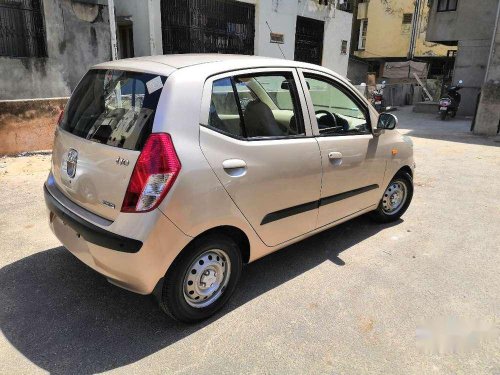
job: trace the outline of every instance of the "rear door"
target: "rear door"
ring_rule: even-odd
[[[228,193],[263,241],[270,247],[301,235],[314,229],[317,217],[317,204],[320,192],[321,164],[318,145],[312,135],[309,118],[303,116],[306,110],[303,95],[298,93],[296,84],[298,77],[294,69],[261,69],[221,75],[208,79],[204,89],[200,135],[200,144],[206,158]]]
[[[355,91],[340,81],[333,77],[320,72],[301,70],[301,79],[306,90],[306,99],[309,105],[312,125],[321,151],[323,171],[321,194],[321,198],[319,206],[318,228],[356,213],[369,207],[378,204],[382,194],[381,187],[385,171],[387,158],[378,151],[378,142],[379,138],[374,136],[371,129],[372,119],[368,108]]]
[[[130,72],[115,70],[94,69],[88,72],[75,90],[66,108],[55,136],[52,163],[52,171],[57,187],[74,202],[90,211],[113,221],[119,213],[129,180],[143,144],[151,132],[157,104],[166,78],[154,74]]]

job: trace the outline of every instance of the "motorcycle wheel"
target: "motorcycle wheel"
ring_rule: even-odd
[[[447,112],[445,111],[441,111],[440,114],[440,119],[444,121],[445,119],[446,121]]]

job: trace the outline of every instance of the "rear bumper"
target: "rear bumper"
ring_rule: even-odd
[[[50,193],[44,184],[44,195],[46,204],[49,210],[54,214],[66,225],[70,227],[87,241],[99,246],[118,251],[129,253],[135,253],[139,251],[143,244],[141,241],[121,236],[103,229],[85,220],[73,213],[56,200]]]
[[[192,238],[181,232],[171,221],[158,211],[155,221],[143,242],[138,240],[118,235],[84,219],[67,208],[53,196],[49,190],[44,186],[45,199],[49,212],[49,224],[52,231],[65,247],[82,262],[107,278],[109,282],[125,289],[141,294],[150,294],[169,268],[175,258]],[[140,226],[145,224],[137,214],[137,225]]]

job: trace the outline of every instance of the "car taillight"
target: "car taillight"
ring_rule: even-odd
[[[167,194],[173,184],[179,173],[181,168],[181,164],[178,158],[170,135],[166,133],[155,133],[150,135],[146,142],[134,168],[125,196],[122,206],[121,211],[130,213],[137,212],[147,212],[156,208]]]

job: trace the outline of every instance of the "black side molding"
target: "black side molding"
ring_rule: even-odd
[[[321,206],[327,205],[345,199],[379,188],[379,184],[374,184],[363,187],[345,192],[322,198],[320,200],[306,203],[284,209],[273,212],[266,215],[262,220],[261,225],[262,225],[285,218],[291,216],[312,210],[316,209]]]
[[[295,206],[277,211],[268,214],[262,219],[261,225],[267,224],[267,223],[275,221],[294,215],[302,213],[308,211],[313,210],[319,207],[319,201],[311,202]]]
[[[128,253],[137,253],[141,248],[143,244],[141,241],[121,236],[105,230],[81,218],[69,210],[57,201],[50,193],[44,184],[44,194],[46,205],[50,211],[79,234],[87,241],[99,246],[118,251]]]
[[[379,185],[375,184],[374,184],[367,186],[348,191],[320,199],[319,204],[319,206],[327,205],[345,199],[379,188]]]

